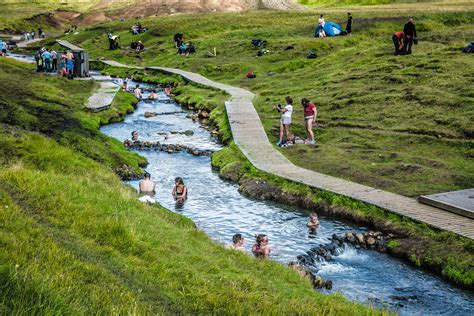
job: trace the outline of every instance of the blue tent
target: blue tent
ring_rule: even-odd
[[[342,29],[340,25],[334,22],[326,22],[324,25],[324,31],[327,37],[328,36],[335,36],[342,35],[344,34],[344,30]],[[319,33],[319,24],[316,28],[315,32],[315,36],[318,37]]]

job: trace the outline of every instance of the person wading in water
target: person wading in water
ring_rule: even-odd
[[[181,177],[177,177],[175,180],[175,186],[173,187],[172,194],[176,202],[183,203],[187,198],[187,189],[182,178]]]

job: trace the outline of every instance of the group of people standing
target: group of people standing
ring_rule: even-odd
[[[289,95],[285,99],[286,104],[284,107],[280,104],[277,105],[276,108],[280,113],[282,113],[280,121],[280,132],[279,139],[277,142],[277,146],[281,146],[285,144],[290,141],[294,141],[294,136],[291,136],[289,129],[292,121],[293,105],[293,100]],[[313,130],[313,125],[316,121],[317,115],[317,108],[313,102],[306,98],[302,98],[301,103],[304,109],[304,120],[306,131],[306,138],[303,142],[306,144],[316,144]]]
[[[395,32],[392,36],[392,40],[394,44],[395,52],[394,51],[395,56],[401,55],[412,54],[412,50],[413,44],[417,44],[417,34],[416,29],[413,18],[409,18],[404,27],[403,31]]]
[[[44,73],[56,72],[62,76],[66,76],[72,80],[74,73],[74,55],[70,50],[65,53],[61,55],[60,59],[58,53],[53,49],[43,48],[35,52],[34,57],[36,64],[37,68],[37,72],[46,72]]]
[[[24,33],[24,37],[25,41],[34,40],[37,35],[39,39],[40,38],[44,38],[43,39],[47,36],[41,27],[38,28],[38,33],[36,33],[34,29],[30,32],[26,32]]]

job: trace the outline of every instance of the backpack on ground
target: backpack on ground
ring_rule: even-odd
[[[316,59],[317,57],[316,53],[315,53],[312,51],[308,51],[307,58],[310,59]]]

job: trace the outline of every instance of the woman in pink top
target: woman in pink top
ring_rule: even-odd
[[[315,105],[306,98],[303,98],[301,102],[304,108],[304,117],[306,130],[307,134],[307,138],[304,143],[311,144],[315,144],[314,135],[312,128],[312,126],[316,119],[317,115],[317,109]]]

